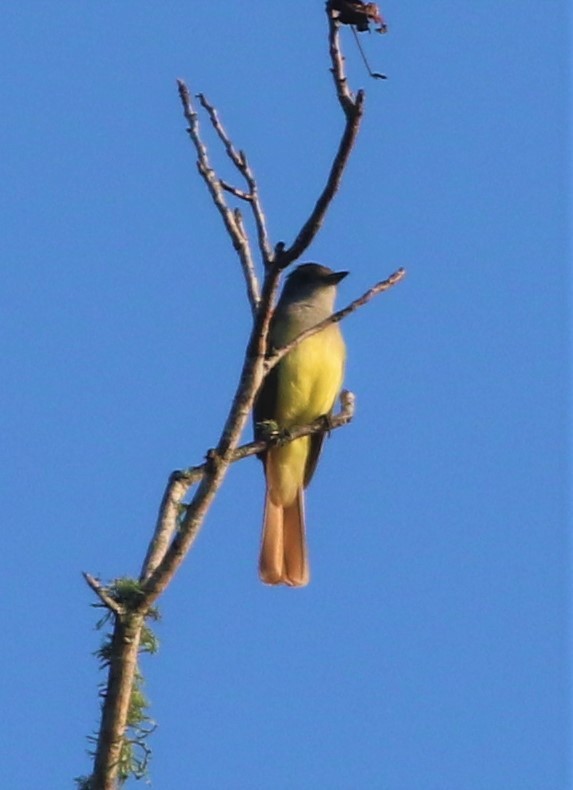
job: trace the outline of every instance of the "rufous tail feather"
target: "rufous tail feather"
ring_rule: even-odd
[[[301,487],[294,502],[286,507],[273,503],[267,491],[265,503],[263,531],[259,565],[259,576],[264,583],[272,585],[285,584],[291,586],[306,586],[310,578],[305,529],[304,508],[304,494]]]

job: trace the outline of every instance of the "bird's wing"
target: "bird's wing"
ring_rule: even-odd
[[[277,390],[277,366],[275,365],[268,373],[263,382],[255,401],[253,409],[253,424],[255,439],[259,432],[257,428],[257,424],[265,421],[274,419],[276,412]],[[266,454],[263,451],[258,457],[263,461]]]
[[[321,433],[313,434],[309,436],[309,451],[305,467],[303,484],[305,489],[309,485],[316,468],[321,451],[325,436],[325,432]]]

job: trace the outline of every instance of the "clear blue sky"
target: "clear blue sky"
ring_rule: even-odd
[[[331,437],[307,498],[313,580],[307,590],[269,589],[258,583],[256,569],[263,491],[261,466],[253,459],[234,467],[193,551],[161,605],[160,654],[143,662],[157,729],[151,773],[155,788],[380,788],[384,790],[566,790],[568,783],[569,720],[568,645],[568,328],[569,276],[567,265],[568,24],[565,1],[384,0],[390,35],[363,37],[373,68],[389,74],[387,83],[368,80],[350,35],[344,35],[352,84],[367,88],[367,112],[359,144],[332,212],[306,258],[352,271],[341,287],[341,305],[401,265],[408,278],[344,323],[349,355],[346,385],[357,394],[357,419]],[[290,241],[314,202],[338,139],[342,119],[330,83],[322,2],[62,2],[22,0],[2,6],[0,305],[3,553],[0,673],[2,680],[0,785],[11,790],[70,787],[73,776],[89,772],[85,738],[97,723],[96,617],[81,570],[109,578],[138,572],[168,473],[197,462],[214,443],[234,388],[249,322],[238,265],[196,171],[175,88],[176,76],[208,94],[258,174],[273,240]]]

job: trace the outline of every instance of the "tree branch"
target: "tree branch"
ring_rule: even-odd
[[[332,65],[331,70],[335,84],[338,98],[346,118],[345,127],[324,188],[308,218],[290,247],[281,249],[277,257],[277,262],[282,270],[300,257],[313,241],[321,227],[329,207],[338,190],[360,127],[364,105],[364,92],[359,90],[354,100],[348,88],[344,67],[344,59],[341,52],[337,25],[327,1],[326,8],[329,26],[329,51]]]
[[[271,310],[278,284],[280,272],[276,266],[266,272],[260,304],[248,344],[239,381],[229,414],[219,440],[190,503],[187,507],[178,531],[158,566],[145,580],[142,586],[145,596],[146,605],[152,604],[168,585],[194,541],[209,507],[225,477],[234,451],[238,445],[243,430],[251,412],[254,399],[264,377],[264,365]]]
[[[244,191],[236,187],[224,180],[220,178],[220,184],[223,189],[228,192],[232,194],[236,197],[244,201],[248,202],[252,199],[250,195]]]
[[[189,125],[187,130],[197,152],[197,166],[200,174],[206,184],[212,199],[222,218],[227,231],[240,260],[247,287],[247,293],[253,316],[257,310],[259,301],[259,287],[255,272],[252,254],[246,233],[242,224],[237,224],[234,213],[229,207],[226,202],[220,180],[211,166],[209,161],[207,149],[201,138],[198,116],[194,109],[189,91],[185,83],[181,80],[177,80],[178,90],[183,107],[185,117]]]
[[[377,283],[362,295],[340,310],[334,313],[319,323],[303,332],[286,345],[273,350],[267,357],[265,364],[265,375],[270,370],[287,354],[294,348],[309,337],[321,331],[331,324],[337,323],[367,303],[377,295],[390,289],[405,277],[407,271],[401,267],[386,279]]]
[[[149,545],[140,576],[140,581],[147,579],[155,570],[165,555],[174,534],[178,527],[181,503],[190,486],[194,483],[193,479],[184,482],[180,479],[174,479],[172,474],[166,488],[160,507],[154,535]]]
[[[123,614],[123,607],[108,594],[105,587],[97,579],[87,572],[83,572],[82,575],[87,583],[100,599],[105,607],[115,614],[119,615]]]
[[[337,96],[345,117],[345,125],[323,189],[312,211],[290,247],[281,242],[272,249],[256,181],[244,153],[234,147],[214,108],[201,93],[198,98],[229,157],[247,184],[244,190],[221,179],[211,166],[207,148],[201,137],[199,122],[188,88],[181,79],[177,83],[190,138],[196,150],[198,170],[219,213],[241,264],[253,318],[253,323],[233,401],[216,446],[202,465],[171,474],[162,499],[153,536],[143,563],[137,597],[118,604],[98,581],[84,573],[87,582],[115,618],[107,682],[93,773],[89,786],[94,790],[116,790],[121,749],[126,739],[129,706],[133,692],[143,627],[152,606],[171,581],[193,543],[208,510],[232,463],[260,452],[277,442],[290,441],[305,435],[338,428],[352,420],[355,399],[349,392],[341,395],[342,410],[325,424],[324,418],[289,430],[289,435],[264,438],[239,446],[240,439],[265,373],[296,345],[325,326],[341,319],[402,278],[404,273],[401,269],[324,322],[302,334],[292,343],[267,355],[267,341],[272,311],[282,270],[301,256],[314,239],[338,190],[360,127],[365,96],[360,90],[354,98],[348,87],[338,33],[338,27],[327,4],[331,68]],[[264,272],[262,288],[256,275],[252,250],[241,211],[228,205],[226,192],[249,204],[253,216]],[[183,504],[184,499],[196,484],[190,504]]]
[[[334,80],[337,96],[343,110],[347,117],[352,114],[355,105],[355,101],[349,87],[345,72],[344,62],[345,60],[341,51],[339,33],[339,25],[331,7],[330,0],[326,1],[326,13],[328,18],[329,38],[329,51],[331,62],[331,72]]]
[[[333,323],[338,322],[366,304],[377,295],[388,290],[403,279],[406,273],[402,268],[378,283],[348,305],[318,324],[302,333],[290,343],[265,357],[264,350],[266,343],[261,340],[267,336],[272,300],[270,294],[276,287],[278,272],[274,270],[274,283],[270,272],[265,279],[267,291],[263,293],[262,305],[267,307],[261,318],[264,325],[260,331],[254,326],[238,388],[230,415],[216,450],[209,454],[209,460],[199,467],[194,467],[187,473],[173,473],[163,499],[166,513],[169,505],[176,501],[180,502],[193,483],[200,479],[199,488],[187,510],[180,530],[152,573],[147,569],[144,573],[145,606],[151,605],[169,583],[194,542],[211,501],[222,482],[230,463],[260,452],[269,446],[268,442],[253,442],[240,448],[236,447],[246,421],[251,411],[254,398],[266,373],[299,343]],[[316,423],[290,431],[290,437],[295,438],[324,430],[324,425],[320,420]],[[179,499],[172,495],[171,486],[183,480],[189,483]],[[343,408],[337,428],[346,423],[353,417]],[[253,356],[250,352],[254,341],[256,350]],[[158,524],[164,523],[161,512]],[[165,516],[166,522],[170,524],[174,522]],[[170,535],[176,530],[172,526]],[[164,537],[160,545],[165,546]]]
[[[170,540],[176,531],[178,518],[181,511],[183,500],[190,488],[208,474],[216,458],[216,451],[209,451],[206,462],[190,468],[173,472],[170,477],[162,500],[155,533],[139,579],[144,582],[152,574],[166,554]],[[229,465],[262,452],[276,445],[276,438],[271,437],[246,443],[230,452],[228,456]],[[328,430],[334,430],[343,426],[352,420],[354,413],[355,396],[345,389],[340,395],[341,410],[329,418]],[[287,436],[282,436],[280,441],[286,443],[302,437],[325,431],[324,418],[319,418],[311,423],[290,428]],[[198,533],[199,529],[195,528],[190,538],[190,548]]]
[[[266,218],[260,200],[257,184],[253,173],[248,163],[246,155],[243,151],[237,151],[222,124],[215,108],[206,98],[203,93],[199,93],[198,97],[201,104],[208,114],[214,129],[222,142],[229,157],[244,178],[247,183],[249,190],[243,199],[248,199],[250,203],[257,230],[258,244],[265,269],[269,266],[273,258],[273,252],[266,226]]]
[[[142,630],[145,616],[138,614],[130,614],[128,618],[116,617],[110,652],[108,677],[102,713],[102,717],[90,786],[95,790],[117,790],[117,777],[134,681],[137,669],[137,662]]]

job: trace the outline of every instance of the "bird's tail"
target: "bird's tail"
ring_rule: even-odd
[[[263,530],[259,566],[259,576],[264,583],[272,585],[284,584],[298,587],[307,585],[310,577],[304,515],[304,493],[302,487],[291,505],[285,506],[273,503],[267,489],[265,503]]]

